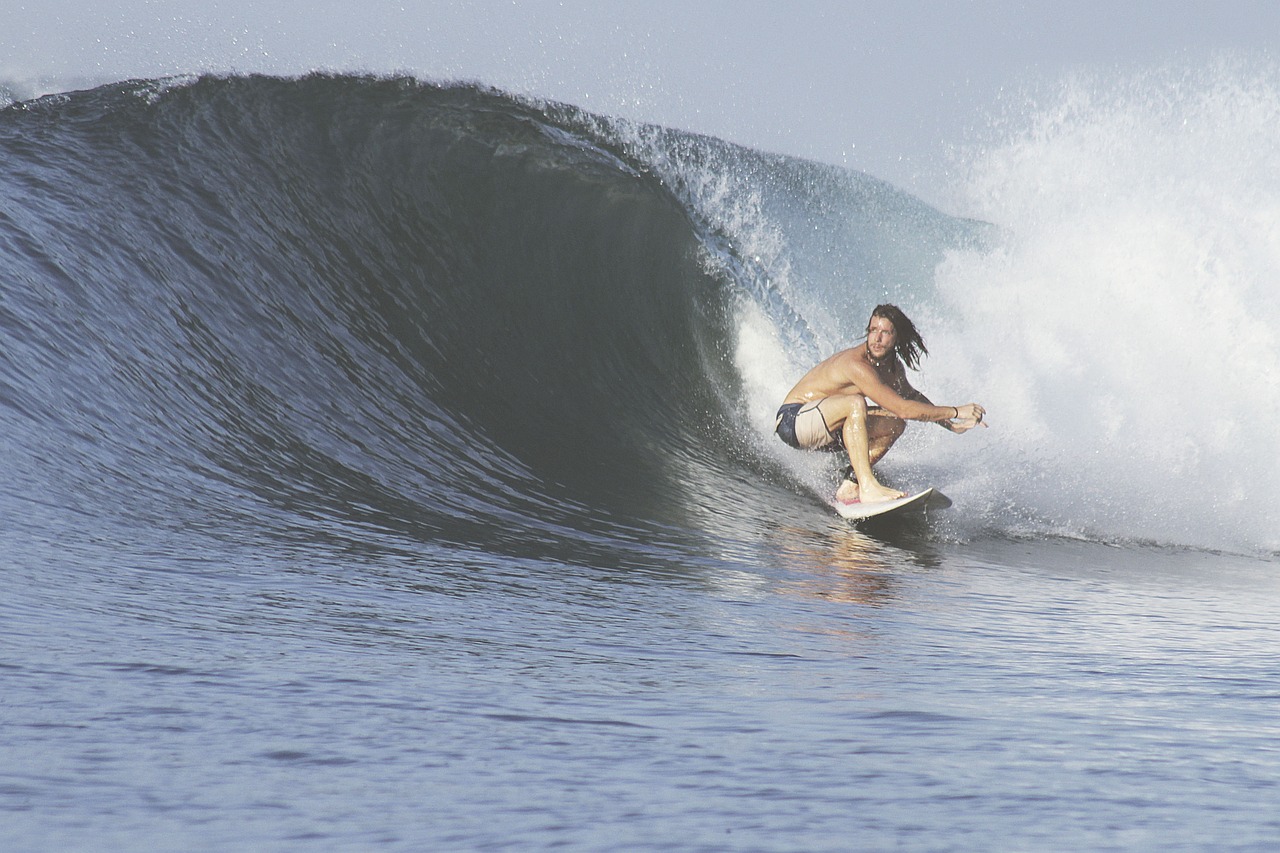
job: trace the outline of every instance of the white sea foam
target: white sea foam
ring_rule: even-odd
[[[1280,420],[1280,154],[1274,135],[1280,123],[1280,73],[1232,65],[1194,72],[1170,71],[1067,81],[1053,99],[1031,110],[1021,129],[971,157],[962,189],[965,212],[1006,228],[1008,238],[997,252],[955,252],[937,269],[937,301],[932,303],[929,372],[945,401],[978,399],[989,409],[992,426],[975,455],[932,440],[922,454],[946,454],[958,467],[952,489],[995,524],[1026,523],[1070,533],[1234,550],[1280,550],[1280,469],[1276,425]]]
[[[735,357],[747,419],[769,453],[815,491],[830,488],[830,458],[787,451],[769,437],[774,410],[791,383],[818,357],[857,341],[869,310],[879,301],[897,302],[918,321],[931,350],[914,383],[940,404],[982,402],[993,426],[959,438],[923,425],[912,428],[883,465],[890,483],[939,485],[963,505],[962,523],[1006,533],[1049,534],[1244,551],[1280,551],[1280,474],[1274,426],[1280,419],[1280,155],[1273,132],[1280,123],[1280,72],[1237,64],[1204,69],[1133,72],[1070,79],[1012,106],[993,130],[1000,140],[962,157],[951,213],[992,223],[1003,235],[982,248],[936,252],[965,239],[957,221],[935,218],[914,200],[869,178],[840,179],[794,161],[754,159],[732,149],[638,134],[631,141],[733,251],[713,259],[745,293]]]

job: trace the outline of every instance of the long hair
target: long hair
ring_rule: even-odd
[[[891,304],[880,304],[872,311],[871,318],[881,317],[890,321],[896,331],[897,341],[894,350],[907,367],[917,371],[920,357],[929,354],[924,341],[911,320],[896,306]]]

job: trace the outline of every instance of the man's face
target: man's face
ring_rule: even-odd
[[[897,339],[896,331],[892,323],[888,318],[876,316],[871,318],[868,328],[867,349],[872,358],[879,360],[883,358],[895,348]]]

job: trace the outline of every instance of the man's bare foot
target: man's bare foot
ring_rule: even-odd
[[[857,483],[851,480],[845,479],[840,485],[836,493],[836,499],[844,504],[859,502],[859,487]]]
[[[864,503],[880,502],[904,498],[906,493],[887,488],[877,483],[875,484],[869,484],[861,488],[860,493],[860,500]]]

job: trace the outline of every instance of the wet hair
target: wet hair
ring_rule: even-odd
[[[924,341],[912,322],[897,306],[890,304],[880,304],[874,309],[868,322],[868,330],[870,321],[877,317],[885,318],[893,325],[897,339],[895,351],[907,367],[917,371],[920,357],[929,354]]]

